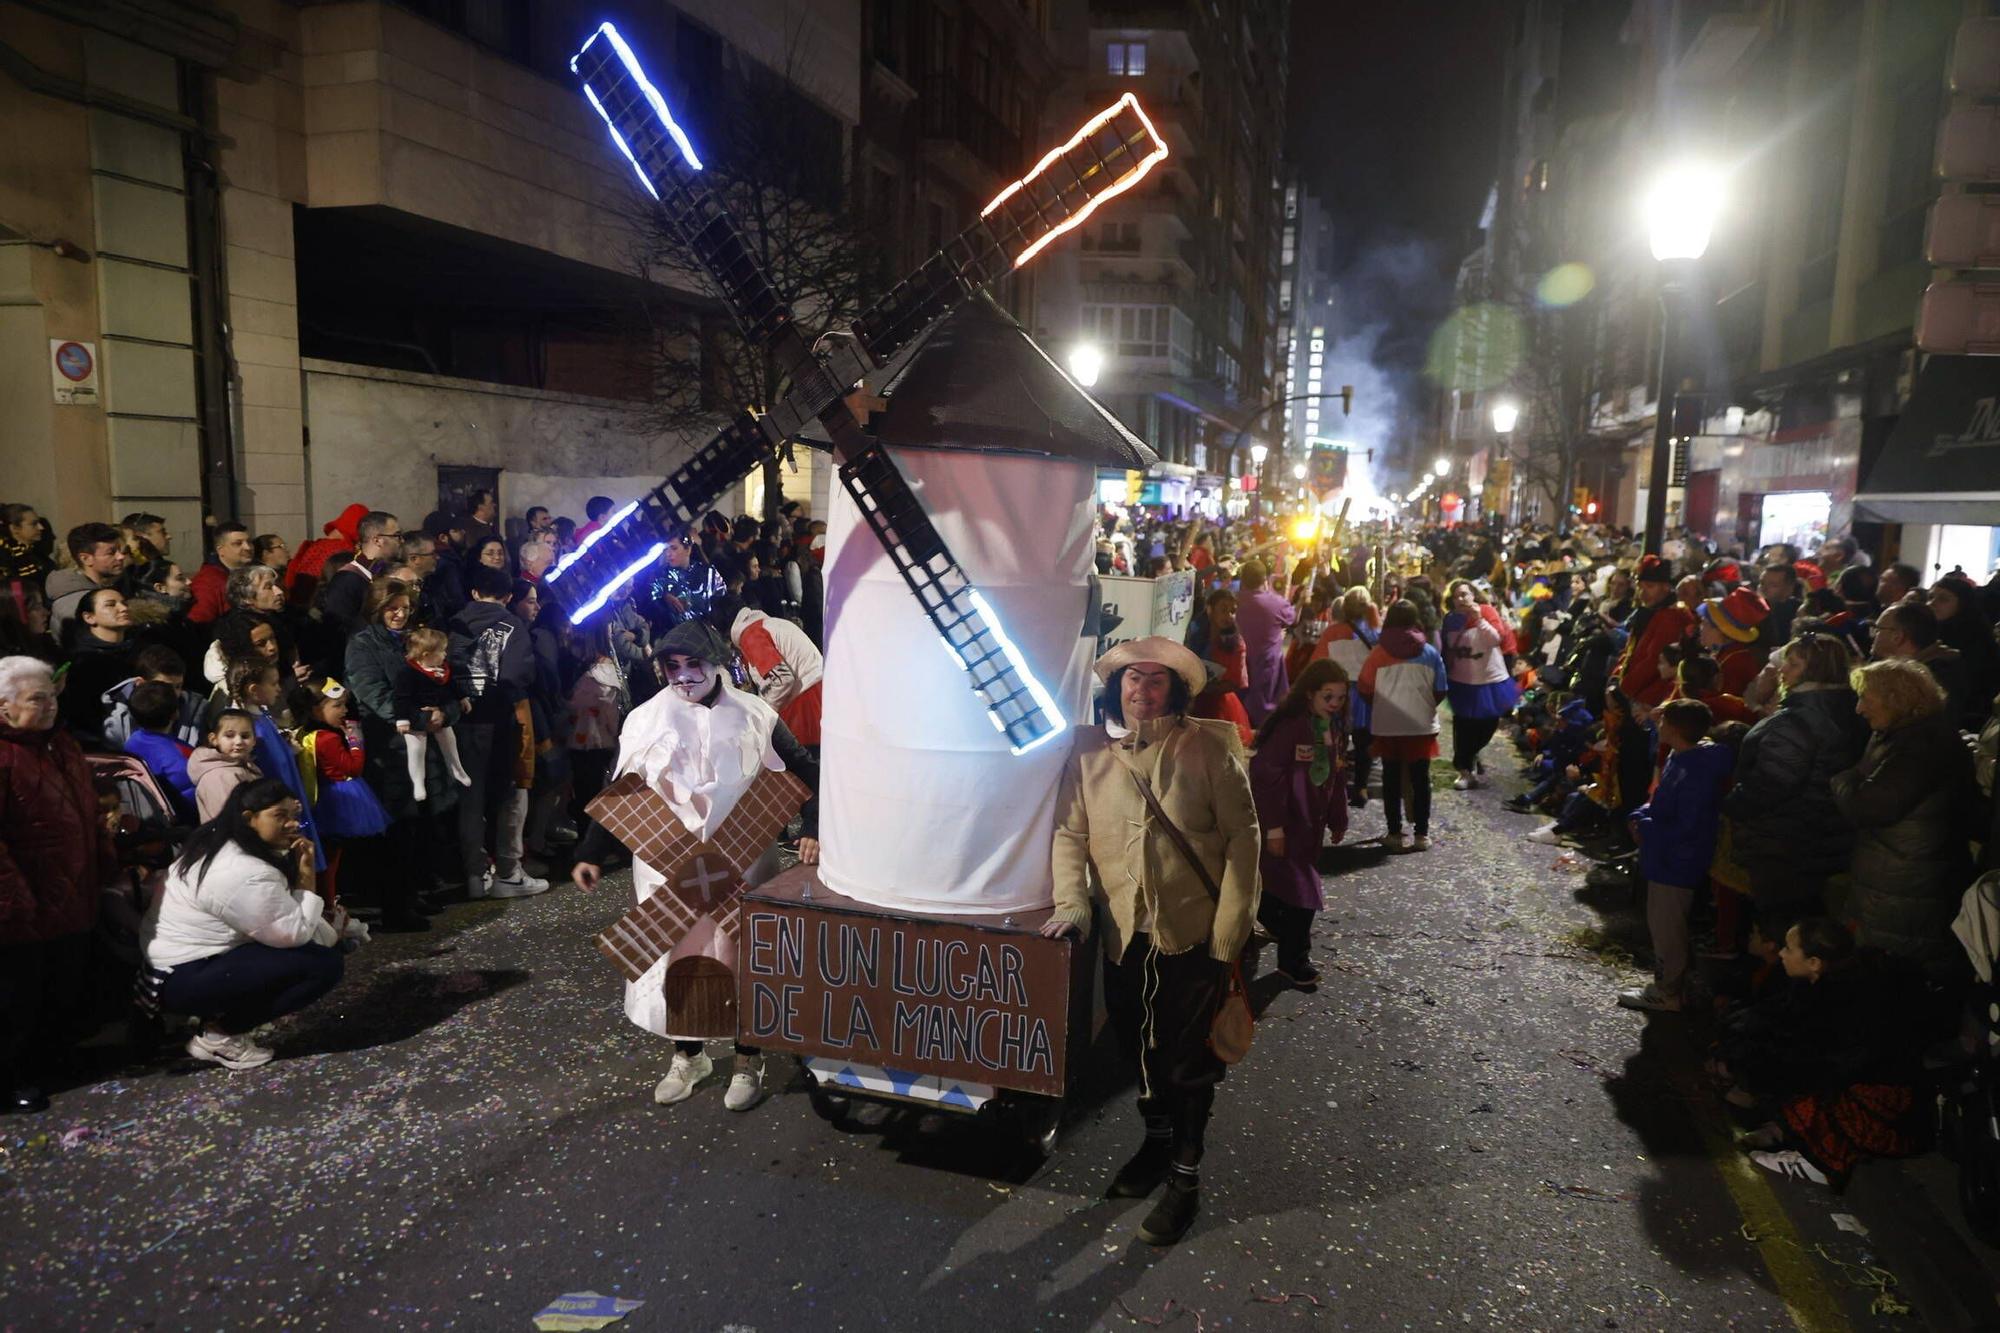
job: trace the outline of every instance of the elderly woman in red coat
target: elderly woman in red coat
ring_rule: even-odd
[[[99,816],[92,778],[77,743],[58,727],[58,693],[49,665],[33,657],[0,657],[0,1112],[37,1112],[49,1106],[38,1081],[49,1058],[61,1048],[64,1024],[84,1008],[77,993],[87,973],[89,936],[96,919],[100,884],[115,870],[115,853]]]
[[[1308,960],[1313,916],[1324,907],[1323,886],[1316,862],[1328,831],[1337,843],[1346,833],[1348,815],[1345,745],[1349,683],[1345,670],[1329,657],[1310,662],[1259,732],[1249,773],[1264,843],[1260,858],[1261,895],[1257,917],[1276,940],[1278,972],[1299,989],[1315,990],[1319,976]]]

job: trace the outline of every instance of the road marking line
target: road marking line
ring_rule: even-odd
[[[1733,1138],[1712,1107],[1701,1106],[1691,1099],[1687,1103],[1707,1151],[1745,1224],[1745,1234],[1752,1238],[1794,1325],[1803,1333],[1847,1333],[1852,1328],[1826,1276],[1803,1244],[1787,1212],[1761,1171],[1734,1143]]]

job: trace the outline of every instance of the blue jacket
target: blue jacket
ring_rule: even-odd
[[[187,763],[190,747],[173,735],[135,729],[124,739],[124,751],[140,759],[176,800],[178,811],[184,820],[192,821],[196,810],[195,785],[189,774]]]
[[[1714,855],[1722,793],[1734,769],[1735,753],[1727,747],[1708,742],[1670,755],[1650,801],[1631,816],[1640,836],[1639,865],[1645,880],[1685,888],[1698,888],[1705,882]]]

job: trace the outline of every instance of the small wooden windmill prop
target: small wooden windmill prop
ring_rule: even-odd
[[[571,61],[571,68],[678,245],[710,275],[751,344],[771,354],[793,386],[784,400],[761,411],[747,407],[658,487],[620,512],[548,577],[548,587],[577,623],[594,614],[626,583],[657,561],[672,526],[693,524],[725,492],[816,421],[829,437],[843,484],[1015,754],[1062,735],[1068,723],[939,533],[888,452],[865,432],[845,399],[852,389],[924,329],[1077,226],[1107,200],[1131,188],[1168,154],[1167,147],[1130,93],[1093,117],[989,203],[973,223],[861,315],[820,354],[811,348],[727,209],[703,181],[701,159],[615,25],[604,23]]]

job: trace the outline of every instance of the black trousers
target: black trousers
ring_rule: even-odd
[[[1402,829],[1405,799],[1403,786],[1408,785],[1408,813],[1416,835],[1427,835],[1433,795],[1428,770],[1430,760],[1394,760],[1384,757],[1383,762],[1383,796],[1386,825],[1389,833],[1400,833]]]
[[[510,718],[503,722],[461,722],[455,726],[461,761],[472,783],[461,791],[457,806],[457,822],[463,870],[469,884],[477,884],[487,868],[488,846],[500,803],[509,795],[514,783],[514,768],[520,742],[519,725]]]
[[[1279,900],[1266,891],[1261,897],[1257,912],[1259,921],[1275,939],[1278,968],[1296,977],[1309,963],[1308,959],[1312,926],[1316,913],[1313,909],[1301,907]]]
[[[89,1012],[87,1000],[90,975],[90,932],[80,932],[45,941],[23,941],[0,944],[0,1090],[36,1084],[53,1058],[81,1034],[74,1032],[77,1016]]]
[[[705,1048],[706,1042],[699,1040],[676,1040],[674,1044],[677,1051],[690,1057],[700,1055]],[[760,1054],[760,1049],[737,1040],[732,1048],[737,1056],[754,1057]]]
[[[1785,931],[1802,917],[1822,914],[1829,876],[1813,872],[1803,872],[1761,867],[1748,867],[1753,909],[1759,929],[1767,940],[1782,944]]]
[[[1453,767],[1461,773],[1471,773],[1474,769],[1479,755],[1494,736],[1499,722],[1499,718],[1462,718],[1454,715],[1452,723],[1453,737]]]
[[[1646,727],[1635,722],[1627,715],[1619,730],[1618,776],[1619,782],[1619,809],[1613,813],[1622,818],[1648,801],[1654,768],[1656,738]]]
[[[1129,1058],[1136,1058],[1142,1075],[1138,1109],[1150,1128],[1163,1122],[1171,1130],[1175,1162],[1192,1168],[1201,1160],[1216,1087],[1227,1070],[1207,1043],[1217,1010],[1227,992],[1230,968],[1210,957],[1205,943],[1180,954],[1155,953],[1148,934],[1131,936],[1122,962],[1105,961],[1104,992],[1109,1016]]]
[[[242,1034],[274,1019],[302,1009],[332,989],[343,976],[343,957],[335,948],[309,943],[295,948],[274,948],[251,940],[218,955],[175,966],[161,979],[158,992],[161,1005],[170,1011],[196,1016],[231,1034]]]
[[[1372,766],[1371,748],[1372,736],[1368,728],[1354,728],[1349,731],[1352,744],[1353,765],[1348,784],[1350,793],[1365,793]]]

